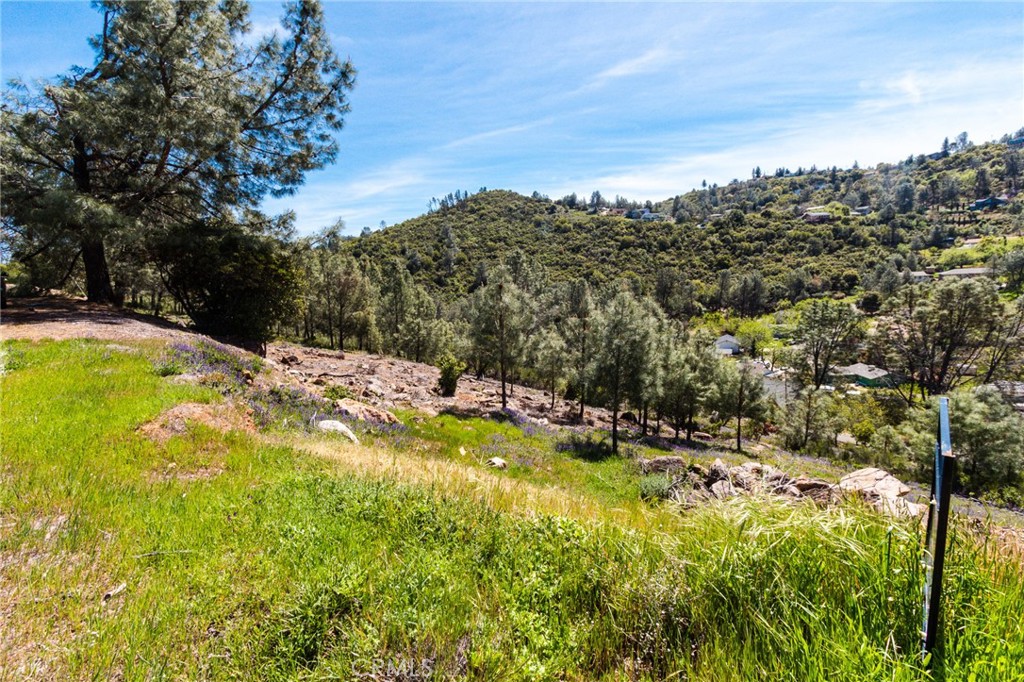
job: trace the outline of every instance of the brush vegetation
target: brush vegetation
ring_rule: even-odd
[[[593,461],[557,451],[549,434],[531,432],[515,422],[424,418],[402,434],[379,433],[358,446],[271,420],[261,432],[221,432],[196,424],[160,445],[136,430],[178,402],[222,402],[217,387],[176,383],[159,375],[165,351],[144,345],[129,353],[95,341],[6,345],[2,392],[3,485],[0,489],[0,588],[3,592],[3,679],[41,679],[465,679],[930,679],[1024,679],[1024,627],[1018,613],[1024,598],[1024,566],[1019,550],[956,521],[947,566],[945,656],[927,673],[919,658],[921,536],[916,522],[895,522],[854,506],[826,509],[754,499],[712,504],[682,513],[639,501],[640,486],[626,459],[609,456]],[[520,453],[534,447],[536,463],[493,474],[472,459],[456,460],[458,448],[482,449],[498,433]],[[603,479],[617,473],[635,487],[601,498],[598,484],[579,476],[531,475],[556,461]]]

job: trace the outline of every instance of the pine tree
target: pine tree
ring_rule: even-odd
[[[267,222],[255,212],[263,196],[288,194],[301,184],[306,173],[333,161],[339,148],[334,137],[348,108],[345,95],[354,83],[355,69],[338,59],[330,44],[319,2],[304,0],[288,4],[282,23],[283,34],[252,41],[246,2],[132,2],[104,0],[96,4],[104,16],[102,33],[92,41],[97,57],[92,69],[70,71],[38,92],[16,85],[3,109],[2,129],[4,186],[3,213],[46,249],[48,242],[76,242],[84,264],[88,296],[91,301],[116,302],[108,260],[111,249],[145,258],[143,247],[170,228],[180,229],[242,219],[249,230],[260,230]]]
[[[636,396],[641,393],[642,380],[645,364],[651,360],[655,331],[646,311],[627,288],[621,287],[603,309],[601,327],[598,334],[599,344],[595,360],[595,375],[597,384],[604,390],[607,405],[612,412],[612,451],[618,453],[618,422],[621,410],[631,396]]]
[[[763,420],[767,415],[769,406],[762,378],[750,364],[723,362],[719,374],[715,403],[721,415],[736,419],[736,443],[738,451],[742,451],[742,425],[744,419]]]

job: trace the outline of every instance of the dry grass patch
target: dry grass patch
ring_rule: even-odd
[[[679,515],[667,509],[652,508],[639,502],[614,508],[606,506],[588,496],[557,485],[540,485],[505,476],[490,469],[407,453],[398,453],[374,447],[350,444],[339,440],[304,436],[274,438],[275,443],[288,446],[314,455],[337,465],[345,471],[366,479],[384,479],[402,483],[423,485],[446,496],[467,498],[487,504],[492,509],[524,515],[548,514],[586,521],[605,520],[626,524],[634,528],[655,531],[669,531],[679,526]]]

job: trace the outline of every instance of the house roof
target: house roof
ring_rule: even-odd
[[[939,273],[939,277],[948,276],[976,276],[991,275],[993,271],[991,268],[985,267],[977,267],[975,268],[960,268],[944,271]]]
[[[723,344],[734,344],[739,345],[739,340],[735,336],[728,334],[722,334],[715,342],[716,345]]]
[[[876,366],[863,363],[857,363],[844,367],[836,367],[834,371],[837,375],[854,376],[870,380],[875,380],[883,378],[889,375],[889,372]]]

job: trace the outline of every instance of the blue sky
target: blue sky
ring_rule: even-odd
[[[431,198],[459,189],[500,188],[559,197],[572,192],[660,200],[700,185],[749,176],[751,168],[869,165],[937,150],[943,138],[966,130],[976,143],[993,139],[1024,126],[1024,3],[574,3],[381,3],[325,2],[325,14],[337,52],[350,57],[359,72],[335,165],[311,174],[296,195],[264,204],[269,211],[295,210],[300,231],[309,232],[342,219],[350,233],[422,214]],[[101,29],[101,16],[85,2],[22,2],[2,1],[2,77],[45,78],[92,59],[85,38]],[[254,31],[273,31],[281,5],[260,1],[253,6]]]

